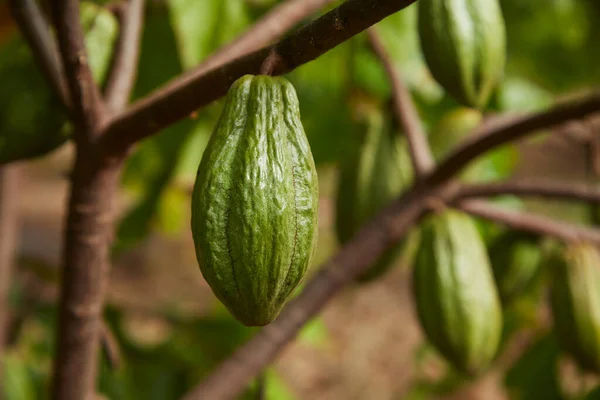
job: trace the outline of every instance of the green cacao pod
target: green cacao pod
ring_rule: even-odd
[[[68,140],[71,136],[73,128],[68,122],[64,113],[36,65],[29,49],[24,41],[19,38],[0,48],[0,57],[4,62],[0,63],[0,80],[3,86],[0,92],[0,164],[42,156],[57,148]],[[99,84],[104,83],[111,60],[113,47],[118,35],[118,24],[114,15],[103,7],[88,1],[80,3],[81,22],[84,30],[86,46],[88,50],[88,61],[95,80]]]
[[[444,89],[458,101],[466,106],[480,108],[484,108],[503,73],[505,62],[505,25],[498,0],[420,0],[418,7],[418,28],[422,52],[432,75]]]
[[[229,90],[224,109],[203,154],[193,192],[191,225],[197,257],[202,274],[217,296],[237,319],[249,326],[266,325],[276,318],[287,299],[303,278],[313,254],[317,238],[318,180],[312,155],[300,118],[298,99],[292,84],[283,78],[246,75],[235,82]]]
[[[554,327],[561,347],[571,354],[582,367],[589,370],[600,372],[600,255],[597,249],[589,244],[578,243],[569,245],[552,258],[551,266],[552,270],[551,299],[551,305],[554,322]]]
[[[506,231],[495,240],[490,247],[489,254],[494,276],[500,297],[504,303],[507,303],[525,291],[538,275],[543,257],[540,240],[537,236],[524,232]]]
[[[413,287],[418,317],[425,334],[434,347],[459,371],[471,376],[476,375],[487,368],[495,356],[500,342],[502,330],[502,310],[486,249],[473,221],[468,215],[454,210],[447,210],[427,217],[421,227],[421,241],[417,252],[413,278]]]
[[[396,197],[410,184],[412,172],[410,162],[404,137],[400,137],[385,120],[381,112],[374,108],[365,113],[364,121],[359,124],[357,145],[341,165],[336,200],[336,231],[339,242],[343,244],[350,240],[362,225]],[[364,273],[356,279],[360,282],[370,281],[383,274],[393,263],[403,246],[403,241],[387,251]]]

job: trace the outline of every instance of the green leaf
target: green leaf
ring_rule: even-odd
[[[80,3],[81,22],[84,28],[85,33],[85,42],[89,60],[88,61],[95,81],[101,84],[105,79],[111,63],[113,48],[118,37],[119,27],[117,20],[110,11],[91,2],[84,1]]]
[[[2,359],[3,367],[3,383],[2,387],[4,392],[3,399],[8,400],[35,400],[38,398],[34,380],[32,379],[32,375],[25,359],[17,354],[11,353],[6,353]]]
[[[201,1],[193,0],[168,0],[169,12],[174,29],[181,62],[185,69],[191,68],[199,63],[217,48],[233,39],[247,27],[250,21],[244,0],[205,0]]]
[[[511,394],[511,398],[517,398],[521,400],[536,400],[540,399],[549,400],[563,400],[561,394],[556,370],[559,356],[559,349],[553,334],[546,334],[533,343],[515,364],[510,368],[505,377],[505,383]]]

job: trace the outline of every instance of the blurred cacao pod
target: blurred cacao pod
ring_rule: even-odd
[[[496,283],[500,297],[505,304],[509,302],[528,288],[538,274],[543,255],[539,238],[535,235],[525,232],[517,232],[508,230],[495,239],[489,249],[490,259]]]
[[[500,6],[497,0],[420,0],[418,4],[418,28],[422,52],[432,75],[444,89],[458,101],[469,107],[484,108],[496,86],[502,77],[505,64],[506,40],[505,26]]]
[[[340,169],[336,201],[336,231],[339,242],[344,244],[352,238],[359,228],[396,197],[410,184],[412,177],[412,169],[405,139],[397,134],[379,110],[373,107],[364,113],[364,120],[358,124],[358,139],[353,151],[343,162]],[[392,265],[402,248],[404,240],[382,255],[368,270],[357,278],[360,283],[372,280],[383,274]]]
[[[569,245],[557,252],[550,263],[552,279],[551,290],[551,305],[554,322],[554,327],[561,347],[573,356],[580,366],[589,370],[600,372],[600,254],[596,248],[590,244],[580,243]]]
[[[198,260],[202,274],[217,296],[237,319],[247,326],[266,325],[275,319],[290,295],[301,281],[309,265],[317,240],[318,182],[312,154],[300,118],[298,99],[292,84],[283,78],[246,75],[235,82],[229,90],[224,109],[203,155],[193,191],[191,226]]]
[[[453,210],[446,210],[426,218],[422,223],[421,240],[416,258],[413,280],[413,287],[418,317],[426,337],[447,361],[459,371],[471,376],[481,373],[488,367],[494,358],[498,349],[502,332],[502,310],[486,249],[473,221],[467,214]]]

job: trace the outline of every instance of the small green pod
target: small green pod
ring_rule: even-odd
[[[464,213],[452,210],[446,210],[426,218],[421,227],[421,241],[417,252],[413,278],[413,287],[418,318],[426,337],[445,359],[459,371],[471,376],[481,373],[488,367],[494,358],[498,349],[502,332],[502,310],[485,246],[472,219]]]
[[[403,191],[410,184],[412,177],[412,169],[406,146],[405,139],[392,129],[389,122],[384,120],[383,115],[379,111],[371,110],[366,114],[364,123],[360,124],[360,131],[356,146],[353,151],[343,162],[340,171],[336,196],[336,233],[339,241],[343,244],[347,243],[365,223]],[[356,279],[360,282],[365,282],[373,280],[387,271],[396,259],[403,247],[404,240],[383,254],[368,270]]]
[[[505,26],[500,5],[497,0],[420,0],[418,4],[418,30],[422,52],[431,73],[441,86],[459,102],[469,107],[484,108],[503,75],[506,55],[506,37]]]
[[[543,254],[540,241],[538,237],[529,233],[521,232],[507,231],[495,240],[490,247],[489,253],[494,276],[499,293],[503,303],[508,303],[524,292],[531,284],[538,275],[543,257]]]
[[[200,164],[193,192],[191,226],[198,261],[203,275],[215,294],[238,320],[249,326],[266,325],[275,319],[292,292],[302,280],[309,265],[317,240],[318,180],[310,148],[301,121],[297,95],[291,83],[280,77],[246,75],[235,82],[229,90],[224,109],[210,139]]]
[[[569,245],[552,258],[550,263],[552,280],[550,298],[555,330],[560,344],[563,349],[570,353],[582,368],[600,373],[600,254],[596,248],[590,244],[579,243]]]

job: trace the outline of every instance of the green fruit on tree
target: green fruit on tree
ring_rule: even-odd
[[[5,85],[0,92],[0,164],[42,156],[59,147],[71,137],[73,127],[67,122],[65,113],[52,93],[35,64],[31,52],[21,38],[14,40],[0,48],[0,57],[4,62],[0,66],[0,79]],[[118,35],[118,24],[114,15],[106,9],[91,2],[85,1],[81,3],[81,20],[84,31],[90,67],[95,80],[99,84],[104,83],[111,60],[113,47]]]
[[[445,359],[459,371],[472,376],[484,371],[495,357],[500,342],[502,330],[502,310],[485,246],[472,219],[466,214],[453,210],[446,210],[425,218],[421,228],[421,241],[417,252],[413,280],[413,287],[418,317],[426,337]]]
[[[538,274],[543,256],[540,240],[537,236],[523,232],[515,232],[509,230],[500,235],[492,244],[489,251],[492,268],[500,296],[503,302],[507,303],[525,291],[530,285]]]
[[[551,295],[551,305],[554,322],[554,327],[561,347],[571,354],[581,367],[593,371],[600,372],[600,253],[592,244],[579,243],[569,245],[553,257],[550,264],[552,274]]]
[[[485,107],[494,89],[501,79],[504,71],[506,52],[505,44],[506,38],[505,26],[500,6],[497,0],[420,0],[418,7],[418,28],[422,52],[432,75],[444,89],[458,101],[469,107],[481,108]]]
[[[347,243],[365,223],[403,191],[411,183],[412,172],[405,139],[395,132],[379,110],[373,108],[367,111],[357,130],[359,134],[353,152],[344,160],[340,170],[336,201],[336,231],[338,239],[342,244]],[[370,281],[383,274],[392,265],[404,245],[403,241],[387,251],[364,273],[356,279],[361,282]]]
[[[197,258],[203,275],[215,294],[238,320],[249,326],[266,325],[275,319],[292,292],[304,277],[315,248],[317,237],[318,181],[312,154],[301,121],[297,96],[292,84],[283,78],[246,75],[235,82],[229,90],[224,109],[203,155],[193,191],[191,225]]]

